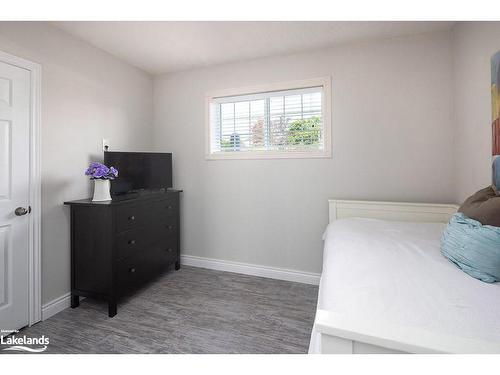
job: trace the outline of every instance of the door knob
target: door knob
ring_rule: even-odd
[[[23,207],[19,207],[15,209],[15,215],[18,216],[22,216],[27,214],[28,212],[29,211],[25,208]]]

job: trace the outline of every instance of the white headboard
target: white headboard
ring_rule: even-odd
[[[458,206],[454,204],[436,204],[393,202],[364,201],[346,200],[335,200],[331,199],[329,202],[329,222],[342,218],[357,217],[381,219],[385,220],[396,221],[425,222],[436,222],[447,223],[452,215],[457,212]]]

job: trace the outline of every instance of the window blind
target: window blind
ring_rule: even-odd
[[[321,151],[325,148],[323,120],[323,86],[314,87],[222,97],[212,98],[210,102],[211,153],[246,152],[296,152]]]

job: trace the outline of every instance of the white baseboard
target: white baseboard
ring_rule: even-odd
[[[281,268],[264,266],[252,264],[222,260],[186,255],[181,255],[181,264],[183,265],[210,269],[238,273],[242,274],[269,278],[308,284],[319,285],[320,278],[320,274],[299,271]]]
[[[47,303],[42,306],[42,321],[43,321],[60,312],[69,307],[70,307],[71,295],[70,293],[67,293]]]

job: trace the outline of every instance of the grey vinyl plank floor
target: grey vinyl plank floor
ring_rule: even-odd
[[[118,306],[118,314],[113,318],[108,318],[106,303],[88,298],[83,300],[77,309],[69,308],[42,322],[19,332],[32,337],[44,335],[51,340],[46,353],[263,353],[306,353],[313,324],[318,290],[317,286],[184,266],[180,271],[170,271],[134,293],[121,300]]]

